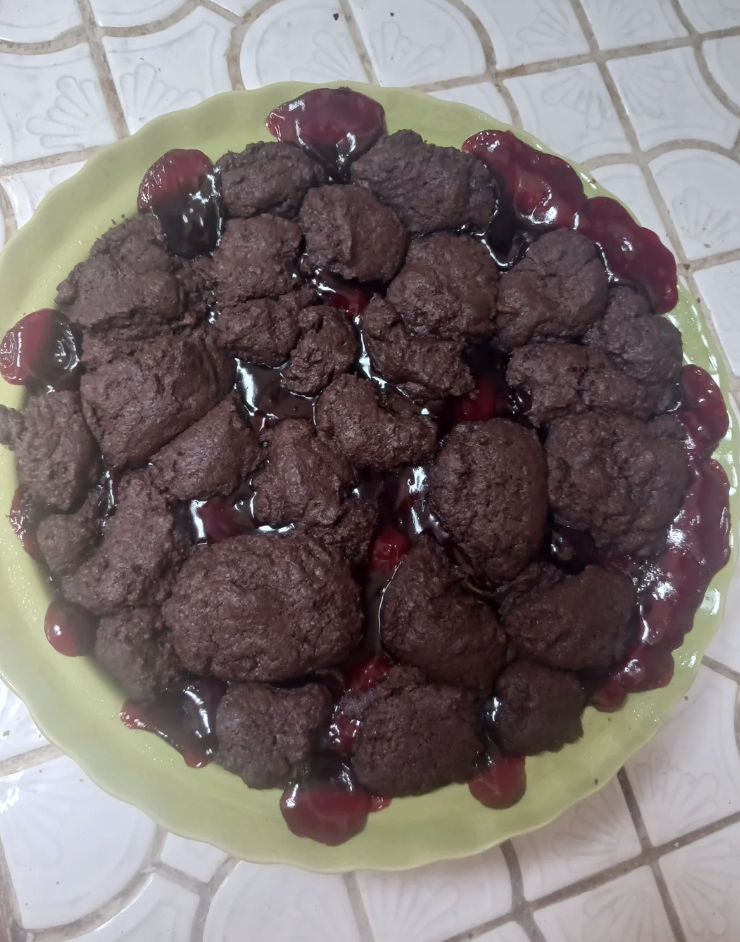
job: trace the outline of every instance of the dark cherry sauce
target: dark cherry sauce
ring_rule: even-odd
[[[346,780],[332,781],[312,780],[293,783],[286,788],[280,800],[280,810],[288,827],[295,836],[310,839],[328,846],[337,846],[357,835],[365,828],[369,813],[378,810],[377,800],[353,784],[348,772]]]
[[[49,309],[41,309],[25,316],[6,332],[0,345],[0,376],[11,385],[24,385],[35,391],[47,389],[73,389],[79,378],[78,372],[79,362],[76,338],[71,326],[59,312]]]
[[[326,165],[331,175],[343,180],[348,164],[370,148],[386,130],[385,115],[382,105],[370,98],[347,88],[329,89],[313,89],[303,95],[276,108],[267,117],[267,128],[277,140],[298,145]]]
[[[501,221],[513,214],[519,226],[536,230],[567,227],[582,231],[600,246],[610,272],[616,280],[632,282],[642,287],[660,314],[674,309],[678,299],[676,260],[654,232],[639,226],[621,204],[608,197],[586,198],[580,177],[564,160],[535,149],[521,141],[511,132],[487,130],[478,133],[464,142],[462,150],[475,155],[487,165],[498,180],[502,193],[489,236],[495,259],[501,251],[512,253],[515,262],[525,246],[520,242],[514,246],[500,233]]]
[[[343,311],[353,317],[359,315],[366,308],[374,293],[371,287],[355,282],[349,282],[341,279],[329,273],[317,270],[311,280],[320,297],[322,302]]]
[[[84,609],[71,603],[56,599],[50,605],[45,616],[44,629],[46,638],[58,653],[69,657],[86,656],[93,652],[98,620]]]
[[[127,699],[120,712],[121,720],[128,728],[150,732],[160,737],[180,753],[189,767],[200,768],[208,764],[214,756],[217,745],[215,733],[215,712],[226,689],[226,683],[212,677],[190,678],[181,688],[164,691],[154,703],[142,703]]]
[[[526,792],[526,779],[525,756],[498,756],[468,782],[469,789],[474,798],[487,807],[499,810],[511,807],[519,802]]]
[[[138,209],[140,213],[152,212],[160,221],[168,248],[176,255],[188,258],[213,251],[217,245],[223,228],[224,218],[220,192],[220,178],[211,160],[200,151],[176,149],[167,152],[149,168],[141,183],[138,199]]]

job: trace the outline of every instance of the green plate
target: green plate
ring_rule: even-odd
[[[43,618],[50,597],[43,573],[22,550],[4,514],[0,520],[0,673],[11,688],[25,701],[42,732],[72,757],[107,791],[139,807],[171,831],[215,845],[250,861],[283,862],[325,872],[358,868],[401,869],[479,852],[517,834],[540,827],[609,781],[629,756],[646,743],[694,679],[703,652],[719,624],[733,564],[715,578],[684,647],[675,653],[676,677],[666,689],[630,697],[624,710],[611,716],[587,709],[583,740],[558,752],[527,760],[528,793],[518,805],[506,811],[489,811],[471,797],[466,786],[453,786],[420,798],[395,800],[387,810],[371,816],[363,834],[334,849],[292,836],[282,821],[278,805],[279,792],[248,790],[239,779],[213,764],[202,770],[188,769],[179,755],[151,734],[128,731],[117,717],[123,694],[87,658],[67,659],[55,653],[43,635]],[[107,147],[71,179],[54,190],[0,256],[0,331],[4,331],[26,312],[53,305],[56,286],[110,225],[135,213],[138,186],[144,172],[166,149],[199,148],[215,159],[228,150],[241,150],[248,142],[269,139],[264,122],[269,109],[304,92],[310,86],[281,83],[255,91],[227,93],[155,121],[131,137]],[[483,113],[406,90],[353,86],[383,103],[390,131],[411,127],[432,143],[458,146],[479,129],[505,127]],[[710,338],[703,316],[684,290],[672,318],[682,330],[687,360],[709,370],[729,398],[729,388],[721,358]],[[734,416],[731,429],[716,453],[731,477],[733,519],[739,517],[737,490],[738,442]],[[0,448],[0,507],[8,509],[17,482],[11,453]],[[20,407],[23,390],[1,383],[0,402]],[[588,195],[605,194],[587,173],[581,173]],[[532,138],[518,131],[519,136],[540,147]]]

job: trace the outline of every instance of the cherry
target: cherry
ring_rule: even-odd
[[[9,521],[12,528],[26,553],[37,561],[43,562],[43,556],[36,540],[36,529],[37,523],[35,511],[26,501],[20,487],[14,493],[9,514]]]
[[[510,131],[484,130],[466,140],[462,146],[463,151],[475,155],[487,165],[499,180],[508,196],[516,214],[532,226],[545,227],[573,227],[578,213],[586,199],[580,178],[570,165],[559,157],[536,150],[523,142]]]
[[[661,646],[651,646],[640,642],[629,652],[623,666],[613,674],[613,679],[628,692],[641,692],[664,687],[670,683],[674,673],[674,663],[671,651]]]
[[[299,145],[339,176],[343,176],[349,162],[368,150],[386,131],[384,109],[377,101],[347,88],[330,89],[321,88],[311,90],[271,111],[266,122],[268,130],[277,140]]]
[[[197,536],[211,544],[254,530],[255,525],[247,499],[239,495],[225,496],[218,495],[205,502],[195,501],[190,504],[190,514]]]
[[[0,345],[0,373],[5,381],[13,385],[37,386],[42,385],[53,386],[77,369],[79,362],[74,334],[65,319],[56,311],[49,309],[41,309],[25,316],[6,332]]]
[[[71,657],[83,656],[92,654],[97,630],[97,619],[84,609],[74,604],[58,600],[51,603],[45,616],[44,629],[46,638],[58,653]]]
[[[137,206],[140,213],[150,212],[178,201],[199,190],[206,178],[214,173],[214,166],[210,158],[199,150],[174,149],[167,152],[154,163],[145,174],[140,185]]]
[[[379,655],[355,664],[347,674],[347,690],[353,693],[363,693],[373,688],[385,678],[393,665],[390,659],[383,655]]]
[[[628,211],[616,200],[606,197],[595,197],[588,200],[579,213],[576,228],[598,244],[604,254],[608,268],[616,278],[634,282],[644,290],[658,313],[670,312],[676,305],[678,300],[677,269],[675,257],[663,244],[656,233],[637,224]]]
[[[453,415],[455,422],[476,421],[483,421],[493,418],[504,411],[508,403],[508,396],[498,389],[496,385],[490,378],[483,376],[476,379],[476,387],[473,393],[460,397],[454,401]]]
[[[526,779],[525,758],[521,756],[510,756],[503,758],[498,758],[470,780],[468,786],[473,797],[488,808],[497,809],[506,809],[518,803],[526,793]]]
[[[380,530],[370,551],[368,564],[371,572],[386,571],[391,573],[410,549],[410,541],[408,536],[389,525],[385,525]]]
[[[590,700],[591,705],[600,712],[616,712],[623,707],[627,697],[627,691],[614,679],[610,677],[599,686],[593,694]]]
[[[371,796],[370,801],[370,812],[375,813],[385,809],[391,804],[393,798],[375,796]]]
[[[688,434],[687,446],[690,457],[698,461],[709,456],[727,433],[729,426],[729,416],[720,388],[711,376],[703,369],[695,365],[687,365],[682,369],[681,384],[682,393],[681,408],[678,415]]]
[[[317,271],[312,279],[315,287],[321,298],[325,303],[354,317],[362,313],[367,306],[372,297],[373,293],[368,287],[345,281],[327,272]]]
[[[360,833],[366,825],[372,799],[365,791],[335,782],[313,781],[288,785],[280,800],[280,809],[287,826],[296,836],[310,839],[329,846],[338,846]]]

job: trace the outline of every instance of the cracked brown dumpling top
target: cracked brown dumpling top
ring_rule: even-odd
[[[125,607],[161,604],[168,595],[178,568],[186,554],[189,542],[168,508],[165,497],[155,487],[147,470],[124,475],[119,486],[115,512],[108,520],[100,544],[89,557],[72,575],[62,579],[65,598],[99,615],[109,614]]]
[[[267,466],[254,477],[252,483],[256,491],[253,510],[257,524],[278,527],[293,525],[325,546],[333,546],[344,549],[349,558],[360,560],[365,556],[375,524],[377,512],[369,503],[350,494],[355,482],[355,475],[351,465],[338,449],[322,435],[316,433],[311,422],[299,419],[283,419],[272,432],[267,453]]]
[[[611,290],[605,316],[597,321],[583,337],[584,344],[607,355],[614,368],[641,385],[646,390],[654,412],[658,413],[671,409],[680,398],[679,387],[683,358],[682,338],[679,329],[664,317],[652,314],[648,303],[643,296],[630,287],[620,286]]]
[[[306,308],[298,314],[300,338],[291,352],[290,361],[283,371],[283,381],[285,386],[294,393],[307,396],[316,395],[336,376],[346,372],[352,366],[359,349],[359,341],[352,325],[344,313],[330,306],[320,305]]]
[[[297,224],[277,216],[262,215],[247,219],[233,218],[227,222],[220,242],[212,257],[199,259],[199,271],[213,293],[217,309],[222,312],[259,298],[278,298],[300,285],[301,279],[298,270],[298,256],[303,236]]]
[[[331,698],[327,689],[319,684],[310,684],[294,689],[279,689],[256,683],[232,684],[220,703],[216,714],[216,733],[218,741],[217,761],[228,771],[241,776],[250,788],[270,788],[283,787],[305,774],[309,764],[314,736],[327,721],[331,712]]]
[[[196,548],[183,566],[163,610],[177,652],[189,671],[199,674],[211,671],[215,676],[230,680],[282,681],[343,662],[359,640],[361,629],[359,590],[348,567],[336,553],[303,536],[280,538],[273,535],[251,534]]]
[[[429,418],[409,412],[397,413],[380,405],[376,386],[368,380],[347,374],[338,378],[321,394],[316,407],[316,425],[319,430],[329,436],[352,464],[360,468],[371,468],[377,470],[390,470],[398,466],[416,464],[431,456],[436,445],[437,431],[434,422]]]
[[[431,336],[449,339],[486,337],[493,332],[499,276],[497,267],[484,246],[468,236],[439,233],[425,238],[412,241],[403,268],[388,288],[387,297],[399,314],[410,333],[419,336]]]
[[[252,430],[239,415],[234,397],[230,395],[154,455],[151,464],[151,473],[154,483],[172,499],[182,501],[207,498],[217,494],[231,494],[257,465],[261,458],[261,448]]]
[[[216,342],[219,346],[248,361],[273,367],[282,366],[300,338],[299,312],[316,298],[305,286],[275,298],[263,298],[246,301],[221,309],[211,329]]]
[[[505,376],[510,387],[526,390],[531,399],[531,406],[527,411],[527,418],[536,426],[566,415],[577,415],[589,411],[623,414],[646,420],[662,402],[662,395],[656,395],[655,386],[646,386],[614,367],[609,358],[601,349],[553,342],[528,344],[513,351]]]
[[[472,694],[455,687],[426,682],[420,670],[397,666],[378,684],[366,693],[346,695],[339,703],[341,713],[360,722],[361,726],[353,746],[352,766],[358,781],[373,795],[396,797],[424,794],[454,782],[464,782],[472,775],[476,760],[483,748],[479,733],[477,715]]]
[[[507,643],[505,635],[491,609],[464,588],[461,574],[452,567],[441,548],[429,537],[422,537],[400,563],[384,596],[381,611],[381,633],[383,646],[402,662],[421,669],[434,681],[470,688],[482,694],[490,693],[494,681],[504,664]]]
[[[426,233],[446,229],[455,230],[466,226],[481,232],[487,230],[493,213],[495,201],[494,185],[489,171],[481,161],[452,147],[441,147],[427,143],[413,130],[401,130],[381,138],[371,149],[351,164],[350,182],[367,187],[381,202],[393,209],[404,224],[413,233]]]
[[[509,351],[533,341],[556,339],[569,340],[582,336],[604,311],[607,301],[608,279],[602,258],[595,243],[581,234],[567,229],[559,229],[542,235],[529,249],[525,257],[512,269],[502,275],[499,290],[496,329],[496,340],[503,349]]]
[[[20,484],[26,500],[50,509],[64,512],[74,509],[80,504],[99,471],[99,465],[95,441],[83,417],[78,393],[69,391],[58,391],[32,397],[20,413],[0,405],[0,443],[13,449]]]
[[[332,185],[313,189],[308,192],[300,211],[300,223],[306,238],[306,262],[310,268],[328,271],[348,280],[389,282],[402,266],[409,234],[394,212],[376,200],[367,189],[357,186]]]
[[[410,397],[422,401],[429,398],[436,399],[462,395],[474,389],[474,381],[471,371],[462,358],[465,342],[464,338],[448,339],[433,337],[417,337],[408,332],[399,314],[391,304],[380,296],[375,296],[362,315],[363,336],[373,367],[382,378],[397,385]]]
[[[58,289],[57,304],[72,324],[89,334],[96,346],[89,356],[85,337],[83,341],[83,358],[89,366],[106,359],[106,344],[136,343],[149,339],[169,329],[194,324],[199,300],[188,288],[192,286],[185,274],[183,263],[165,250],[160,223],[150,214],[140,215],[115,226],[98,239],[91,249],[89,258],[77,265]]]
[[[150,607],[125,608],[124,610],[101,618],[96,635],[94,652],[96,660],[123,688],[127,695],[137,700],[150,700],[155,698],[158,692],[176,683],[183,675],[184,669],[174,650],[159,609]]]
[[[486,422],[458,424],[449,434],[432,468],[430,478],[430,495],[432,507],[482,579],[493,582],[513,578],[535,555],[543,540],[547,511],[547,472],[543,452],[534,432],[505,419],[494,419]]]
[[[617,663],[624,654],[637,601],[634,585],[627,576],[595,566],[589,566],[581,573],[565,579],[556,585],[537,588],[511,607],[505,618],[505,629],[513,640],[520,656],[560,670],[605,670]]]
[[[300,148],[291,144],[276,142],[258,142],[250,144],[240,153],[228,152],[215,164],[220,174],[222,196],[227,214],[232,217],[249,217],[269,213],[287,218],[295,218],[308,189],[320,185],[325,181],[325,172],[322,166]]]
[[[624,416],[604,416],[591,413],[558,419],[552,423],[546,445],[550,505],[555,521],[563,525],[590,532],[599,548],[615,552],[647,557],[659,551],[665,543],[666,531],[680,509],[689,481],[684,428],[674,416],[661,416],[647,423]]]
[[[497,680],[495,690],[497,705],[494,723],[494,731],[503,749],[512,755],[535,755],[545,751],[557,751],[564,745],[575,742],[583,735],[581,715],[585,705],[585,699],[580,683],[574,674],[554,670],[528,661],[520,660],[506,668]]]
[[[50,571],[57,576],[69,574],[78,568],[97,542],[100,535],[102,511],[101,507],[103,496],[101,486],[91,490],[82,506],[73,513],[49,515],[39,523],[36,535],[38,545]]]
[[[196,334],[192,336],[161,337],[143,344],[134,354],[117,359],[82,377],[81,384],[82,411],[107,462],[116,469],[143,464],[160,448],[186,429],[225,397],[233,383],[234,361],[208,338]]]

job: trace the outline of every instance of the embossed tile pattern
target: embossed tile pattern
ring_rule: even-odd
[[[154,824],[139,811],[109,796],[92,783],[72,760],[66,757],[0,778],[0,835],[17,897],[22,925],[28,929],[43,929],[71,922],[91,913],[118,893],[135,877],[149,854],[155,831]]]
[[[465,861],[435,864],[405,873],[393,874],[358,871],[357,879],[376,942],[438,942],[504,915],[511,910],[512,892],[508,871],[501,850],[493,850]]]
[[[529,63],[578,55],[588,53],[588,44],[575,16],[570,0],[476,0],[467,0],[467,4],[476,14],[492,40],[498,69],[506,69]]]
[[[0,166],[109,143],[117,138],[111,123],[88,45],[84,43],[61,51],[30,56],[0,52]]]
[[[607,65],[614,78],[642,148],[646,150],[674,140],[693,139],[709,141],[725,147],[733,145],[740,127],[740,119],[719,102],[707,85],[699,70],[693,50],[684,48],[648,55],[608,61]]]
[[[252,88],[278,81],[301,81],[320,83],[346,79],[367,82],[367,76],[361,62],[339,4],[336,0],[282,0],[260,15],[248,29],[242,46],[240,58],[241,77],[246,88]]]
[[[548,143],[552,149],[581,162],[604,155],[628,153],[630,149],[625,133],[618,119],[615,108],[603,79],[596,64],[590,63],[574,67],[509,79],[504,83],[514,97],[524,128]]]
[[[9,220],[0,219],[0,237],[26,222],[46,192],[83,166],[76,152],[104,144],[166,112],[186,107],[224,89],[292,79],[319,83],[352,79],[427,88],[438,98],[465,103],[500,120],[522,123],[555,149],[591,165],[591,173],[666,241],[670,231],[709,312],[734,371],[740,377],[740,0],[54,0],[0,0],[0,187]],[[361,873],[349,878],[308,874],[285,867],[238,865],[217,849],[172,835],[158,835],[146,817],[98,791],[69,759],[53,760],[24,706],[0,685],[0,834],[19,906],[11,919],[44,938],[108,942],[252,942],[442,942],[471,933],[486,942],[674,942],[654,873],[644,865],[636,830],[617,781],[540,832],[518,838],[506,853],[517,857],[513,886],[502,851],[397,875]],[[682,923],[683,942],[730,942],[740,935],[740,825],[726,826],[740,810],[740,765],[736,743],[737,687],[733,680],[704,667],[697,683],[652,744],[629,763],[628,778],[649,839],[656,844],[674,924]],[[728,600],[728,613],[708,652],[721,671],[740,674],[740,574],[735,574]],[[703,607],[717,604],[711,591]]]
[[[0,7],[0,39],[21,43],[35,43],[51,40],[67,30],[78,26],[83,22],[78,4],[73,0],[16,0],[5,0]]]
[[[407,86],[455,78],[483,72],[485,68],[485,58],[479,38],[469,22],[448,0],[404,0],[403,4],[395,0],[349,0],[369,52],[378,78],[383,85]]]
[[[740,825],[735,825],[675,851],[662,858],[660,864],[669,892],[678,912],[687,942],[708,942],[712,940],[730,940],[736,937],[740,919]]]
[[[651,42],[679,38],[687,35],[687,31],[676,14],[670,0],[605,0],[580,0],[590,22],[600,48],[608,50]]]

